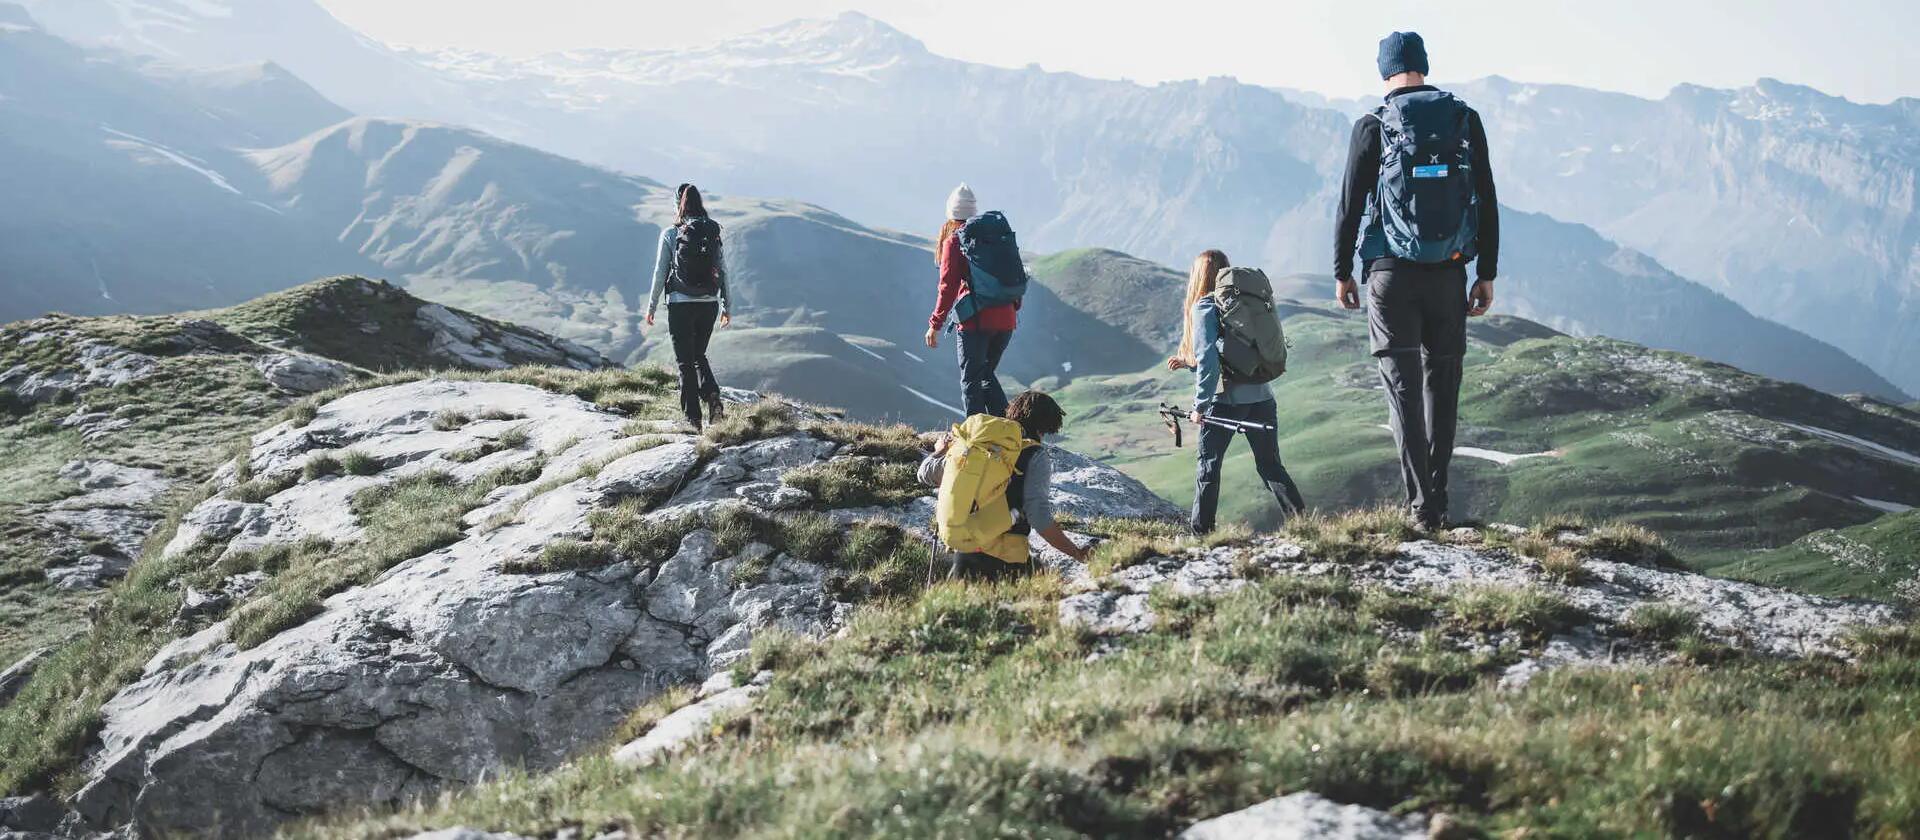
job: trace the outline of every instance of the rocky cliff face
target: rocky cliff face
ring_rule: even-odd
[[[669,687],[699,682],[743,657],[755,634],[773,628],[819,638],[844,625],[859,598],[845,549],[812,553],[759,536],[742,539],[723,523],[799,515],[826,524],[827,533],[886,532],[917,545],[926,539],[927,498],[888,505],[837,506],[785,480],[796,471],[863,462],[862,447],[800,425],[724,446],[673,431],[674,424],[633,420],[572,397],[521,384],[426,380],[360,392],[324,405],[305,423],[287,422],[256,436],[244,461],[224,475],[224,489],[189,511],[162,556],[194,556],[239,570],[218,587],[229,616],[167,646],[102,710],[104,725],[73,806],[95,827],[135,823],[144,832],[217,829],[229,837],[259,834],[286,818],[355,803],[396,803],[509,766],[550,767],[607,736],[630,711]],[[304,578],[361,545],[391,538],[363,500],[426,486],[461,488],[484,483],[441,544],[338,593],[304,588]],[[1171,517],[1179,512],[1119,473],[1062,452],[1055,497],[1064,512]],[[313,463],[347,454],[370,463],[356,474],[316,474]],[[328,547],[281,570],[257,558],[318,543]],[[240,488],[253,481],[284,488],[254,502]],[[655,534],[649,548],[631,544],[638,531]],[[261,615],[292,615],[261,631]],[[195,626],[184,606],[179,624]]]

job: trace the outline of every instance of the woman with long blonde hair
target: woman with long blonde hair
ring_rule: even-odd
[[[1237,430],[1246,435],[1253,453],[1257,471],[1287,517],[1304,511],[1305,505],[1299,490],[1282,463],[1278,450],[1277,403],[1266,383],[1237,382],[1222,367],[1220,353],[1222,334],[1220,308],[1213,294],[1220,275],[1232,266],[1224,252],[1209,249],[1195,258],[1186,289],[1182,337],[1176,354],[1167,360],[1169,370],[1193,369],[1197,386],[1190,419],[1198,429],[1195,499],[1189,524],[1195,533],[1205,534],[1214,528],[1224,459],[1237,429],[1203,422],[1209,417],[1251,424]]]

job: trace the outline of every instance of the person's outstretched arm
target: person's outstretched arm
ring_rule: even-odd
[[[937,346],[937,333],[944,325],[960,295],[965,280],[966,260],[957,234],[948,238],[939,265],[939,281],[934,310],[929,319],[929,326],[925,343],[929,348]]]
[[[1366,115],[1357,120],[1350,137],[1349,150],[1341,196],[1336,216],[1334,267],[1334,276],[1339,283],[1341,302],[1349,308],[1359,308],[1357,288],[1354,284],[1354,264],[1362,222],[1371,194],[1377,185],[1381,151],[1380,124],[1376,116]]]
[[[1030,526],[1051,546],[1074,560],[1084,562],[1089,551],[1076,545],[1057,523],[1050,497],[1052,466],[1050,453],[1043,448],[1028,462],[1022,512]]]
[[[666,281],[670,266],[674,229],[669,227],[662,229],[645,315],[646,324],[651,325],[654,321],[657,308],[665,291]]]

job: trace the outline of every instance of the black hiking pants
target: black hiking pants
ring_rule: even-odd
[[[1388,402],[1391,428],[1399,451],[1408,509],[1427,524],[1437,524],[1448,512],[1448,473],[1455,442],[1466,338],[1468,280],[1465,265],[1426,265],[1399,261],[1393,267],[1368,272],[1369,322],[1372,352],[1377,359]]]
[[[1282,463],[1279,452],[1277,429],[1240,432],[1203,423],[1198,430],[1199,439],[1195,499],[1189,524],[1195,533],[1208,533],[1214,529],[1221,485],[1221,476],[1227,451],[1236,434],[1244,434],[1252,451],[1258,475],[1275,497],[1286,516],[1290,517],[1304,511],[1305,505],[1297,486]],[[1277,427],[1277,401],[1269,399],[1262,402],[1242,405],[1214,404],[1209,416]]]
[[[708,360],[707,351],[719,313],[719,302],[684,302],[667,304],[667,320],[679,374],[679,395],[683,412],[696,429],[701,427],[703,402],[717,404],[720,397],[720,390]]]
[[[997,376],[997,368],[1010,343],[1013,332],[1007,331],[963,330],[958,330],[956,345],[963,388],[963,399],[966,415],[987,414],[997,417],[1004,417],[1009,401]]]

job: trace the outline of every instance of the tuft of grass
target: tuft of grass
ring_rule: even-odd
[[[1347,565],[1354,565],[1389,559],[1397,554],[1400,543],[1419,539],[1423,536],[1409,524],[1404,511],[1389,505],[1337,515],[1316,512],[1293,518],[1282,531],[1286,537],[1300,543],[1310,556],[1317,560]]]
[[[851,456],[806,465],[787,471],[780,480],[787,485],[805,491],[812,496],[817,506],[825,508],[841,508],[879,506],[890,507],[906,503],[927,494],[928,490],[919,483],[914,465],[868,456]]]
[[[929,451],[916,430],[904,424],[881,426],[838,420],[808,425],[808,431],[820,437],[841,444],[844,448],[841,454],[877,458],[890,462],[916,463]]]
[[[511,428],[501,433],[496,440],[497,444],[505,449],[519,449],[525,447],[530,439],[529,433],[524,425]]]
[[[1587,554],[1609,561],[1659,568],[1684,568],[1662,539],[1649,529],[1640,526],[1621,523],[1612,523],[1594,528],[1586,533],[1586,540],[1581,547]]]
[[[1514,537],[1508,545],[1515,553],[1534,560],[1540,564],[1542,575],[1553,581],[1569,585],[1579,582],[1585,575],[1584,560],[1574,548],[1561,542],[1553,537],[1534,532]]]
[[[709,424],[705,429],[705,438],[716,446],[725,447],[787,434],[799,429],[793,408],[789,404],[773,399],[763,399],[749,407],[734,406],[720,422]]]
[[[349,450],[342,455],[339,460],[340,468],[350,475],[359,476],[369,476],[378,474],[383,468],[381,461],[366,453],[355,450]]]
[[[1681,606],[1667,603],[1649,603],[1637,606],[1622,618],[1621,626],[1633,637],[1648,641],[1664,643],[1675,641],[1694,634],[1698,629],[1699,619],[1696,613]]]
[[[1859,627],[1850,632],[1843,641],[1846,648],[1860,658],[1867,660],[1898,659],[1911,659],[1920,660],[1920,622],[1880,627]]]
[[[559,572],[603,568],[617,561],[616,549],[609,543],[568,539],[561,539],[548,544],[539,554],[529,558],[513,558],[502,563],[500,568],[503,573],[535,575]]]
[[[317,417],[319,406],[317,400],[309,399],[294,404],[288,407],[283,415],[285,419],[297,426],[303,426],[310,425]]]
[[[1445,606],[1455,622],[1469,630],[1481,632],[1514,631],[1531,640],[1541,640],[1571,625],[1580,617],[1579,611],[1559,596],[1540,588],[1496,585],[1460,587],[1448,593]]]
[[[303,466],[302,473],[303,479],[311,481],[319,478],[343,474],[344,469],[339,457],[330,452],[320,452],[310,456]]]
[[[287,473],[276,479],[256,478],[236,485],[228,494],[234,500],[250,504],[261,503],[296,484],[298,477],[292,473]]]
[[[449,408],[438,411],[432,419],[431,426],[434,430],[445,432],[456,431],[473,422],[473,418],[463,412]]]

